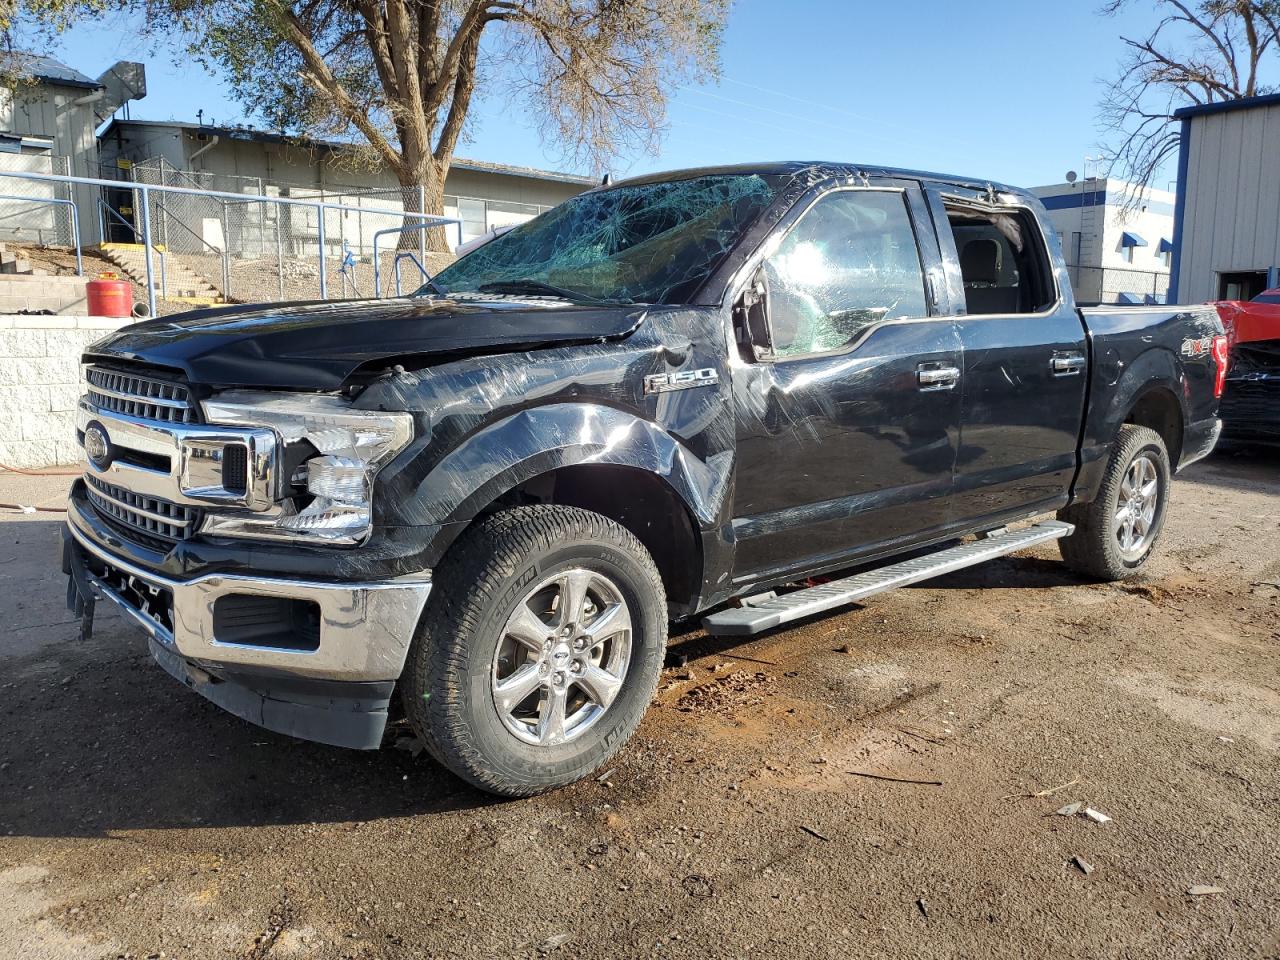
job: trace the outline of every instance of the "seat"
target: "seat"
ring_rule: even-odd
[[[1017,286],[1000,286],[1003,262],[1003,248],[997,240],[989,237],[980,237],[967,241],[960,254],[960,263],[965,291],[968,314],[998,314],[1015,313],[1019,311],[1019,291]]]

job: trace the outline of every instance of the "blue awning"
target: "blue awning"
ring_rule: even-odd
[[[1161,238],[1158,245],[1158,252],[1162,254],[1165,253],[1170,253],[1174,252],[1174,245],[1169,239]]]
[[[1144,238],[1135,233],[1129,232],[1123,232],[1121,242],[1122,248],[1139,247],[1144,247],[1148,245]]]
[[[1125,305],[1142,305],[1144,301],[1143,295],[1130,292],[1120,292],[1117,297],[1117,303]]]

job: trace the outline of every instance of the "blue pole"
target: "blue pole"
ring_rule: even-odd
[[[320,299],[327,300],[327,285],[325,251],[325,208],[317,205],[318,223],[320,286]]]
[[[142,216],[144,256],[146,271],[146,281],[149,311],[152,317],[157,316],[157,308],[152,263],[151,228],[149,206],[149,189],[144,185],[139,185],[142,201]]]

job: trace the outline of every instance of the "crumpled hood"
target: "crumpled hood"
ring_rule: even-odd
[[[354,301],[294,303],[206,309],[127,326],[87,348],[86,357],[131,360],[182,370],[190,382],[218,387],[252,387],[336,391],[355,370],[374,361],[414,363],[438,355],[476,355],[622,337],[634,330],[644,317],[644,307],[577,305],[555,300],[425,297]]]

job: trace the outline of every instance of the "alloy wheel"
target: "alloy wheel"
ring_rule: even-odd
[[[619,587],[605,575],[580,567],[548,576],[527,592],[506,621],[492,664],[491,685],[494,705],[506,729],[523,742],[541,746],[554,746],[576,740],[602,719],[618,696],[631,661],[633,628],[630,609]]]

